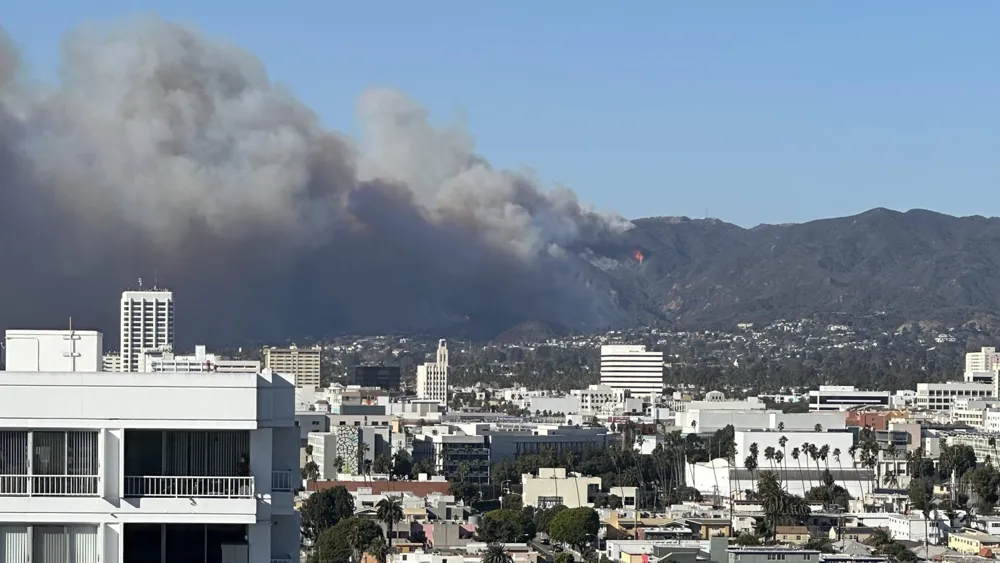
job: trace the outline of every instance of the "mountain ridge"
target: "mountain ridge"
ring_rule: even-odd
[[[719,328],[739,322],[762,322],[836,311],[857,315],[885,310],[907,321],[928,320],[961,323],[973,317],[1000,314],[1000,238],[1000,218],[978,215],[958,217],[924,209],[903,211],[875,208],[855,215],[780,225],[763,224],[747,228],[715,219],[692,219],[685,217],[653,217],[636,219],[615,245],[587,262],[588,283],[613,295],[625,326],[664,323],[684,328]],[[634,257],[636,249],[644,255],[641,261]]]

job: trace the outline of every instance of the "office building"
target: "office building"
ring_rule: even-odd
[[[321,385],[321,347],[301,348],[294,345],[287,348],[268,347],[264,349],[264,366],[276,372],[293,376],[296,387],[306,389],[318,389]]]
[[[299,429],[295,425],[292,381],[273,373],[212,374],[0,372],[0,461],[0,551],[5,562],[60,563],[198,562],[287,563],[299,560],[300,521],[294,507],[294,489],[301,484],[298,468]]]
[[[634,395],[661,394],[663,390],[663,354],[659,351],[647,351],[645,346],[627,345],[603,345],[601,349],[600,384],[613,389],[629,390]]]
[[[121,372],[138,372],[140,357],[144,350],[157,349],[172,349],[174,340],[174,306],[172,292],[158,289],[123,292],[121,300],[121,331],[120,340]]]
[[[821,385],[818,390],[809,391],[809,411],[829,411],[848,410],[854,407],[868,406],[889,407],[891,403],[891,395],[889,391],[860,391],[851,386],[833,386]]]
[[[918,383],[915,403],[918,408],[930,410],[950,410],[953,406],[953,402],[958,399],[988,399],[994,397],[994,383],[948,382],[946,383]]]
[[[448,352],[446,340],[441,339],[437,349],[435,361],[418,365],[416,391],[418,399],[438,401],[442,403],[447,403],[448,395]]]
[[[353,370],[349,372],[347,380],[348,385],[354,385],[367,388],[377,388],[392,391],[399,391],[401,382],[400,368],[397,366],[356,366]]]
[[[225,373],[258,373],[261,368],[260,362],[255,360],[232,360],[219,358],[214,354],[207,353],[204,345],[197,345],[193,355],[178,355],[168,350],[147,350],[141,355],[137,371],[147,373],[161,373],[165,372],[180,373],[214,372]]]
[[[103,354],[103,334],[96,331],[82,331],[70,330],[7,330],[5,336],[5,365],[7,371],[25,371],[29,372],[48,371],[79,372],[96,372],[102,370]]]

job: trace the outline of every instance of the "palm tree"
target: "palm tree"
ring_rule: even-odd
[[[779,422],[777,426],[777,430],[780,432],[782,432],[785,430],[785,426],[784,422]]]
[[[809,453],[811,444],[805,441],[800,448],[800,453],[804,458],[803,460],[806,467],[806,477],[809,482],[809,489],[804,489],[803,494],[808,490],[812,488],[812,479],[811,474],[808,467],[809,463]]]
[[[387,527],[388,548],[391,552],[392,545],[393,531],[395,526],[403,519],[402,496],[391,495],[381,498],[376,505],[376,518]]]
[[[366,455],[370,449],[370,446],[366,442],[362,442],[358,444],[358,456],[359,470],[361,470],[363,475],[367,475],[367,467],[365,463],[366,459]]]
[[[814,427],[814,431],[817,432],[822,432],[823,430],[823,428],[821,424],[817,423]]]
[[[801,453],[799,447],[794,447],[791,453],[792,459],[796,460],[797,466],[799,471],[800,481],[802,485],[802,489],[803,495],[806,491],[804,478],[802,474],[802,468],[800,459]]]
[[[764,451],[764,458],[768,461],[770,465],[772,470],[774,469],[774,465],[773,460],[774,460],[775,448],[772,446],[767,446]]]
[[[778,438],[778,444],[781,448],[781,457],[787,461],[788,457],[788,438],[784,436],[780,437],[782,438]],[[785,475],[783,479],[785,482],[785,487],[788,488],[788,466],[786,465],[784,469]],[[778,424],[779,429],[784,430],[785,424],[782,422]]]
[[[496,543],[488,544],[480,559],[480,563],[513,563],[513,559],[506,551],[504,544]]]
[[[895,470],[887,470],[883,478],[883,485],[890,488],[894,489],[898,489],[899,486],[898,477]]]
[[[782,451],[777,451],[774,455],[774,461],[776,465],[780,468],[779,470],[783,476],[786,474],[782,465],[784,459],[784,455]],[[782,482],[786,490],[789,489],[786,480],[782,476]]]
[[[750,475],[751,481],[751,488],[754,488],[755,479],[754,478],[754,472],[757,468],[757,463],[756,458],[752,455],[748,455],[744,461],[744,466]]]
[[[339,477],[339,473],[343,472],[345,464],[345,459],[341,456],[337,456],[334,461],[334,465],[338,473],[338,479]]]

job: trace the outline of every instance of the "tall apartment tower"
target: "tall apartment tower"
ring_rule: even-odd
[[[287,348],[268,347],[264,349],[264,368],[270,368],[273,372],[293,376],[296,388],[317,389],[321,387],[321,354],[322,350],[320,346],[315,346],[311,348],[299,348],[294,345]]]
[[[439,401],[443,403],[447,403],[448,393],[448,351],[446,341],[441,339],[438,346],[435,362],[422,364],[417,367],[417,376],[416,391],[419,399]]]
[[[616,389],[630,390],[635,395],[656,393],[661,394],[663,390],[663,353],[658,351],[647,351],[644,345],[603,345],[601,349],[600,384]]]
[[[139,372],[139,359],[144,349],[172,348],[174,340],[174,305],[171,291],[158,289],[150,290],[126,291],[122,294],[121,303],[120,368],[122,372]]]

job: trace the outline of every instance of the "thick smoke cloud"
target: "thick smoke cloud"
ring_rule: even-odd
[[[614,323],[610,297],[588,288],[579,253],[629,228],[627,221],[583,207],[569,190],[544,191],[530,174],[494,169],[476,153],[472,137],[461,128],[432,126],[424,109],[396,91],[376,90],[362,94],[358,108],[364,134],[357,142],[322,127],[318,117],[282,87],[271,82],[261,63],[246,51],[208,40],[195,30],[153,19],[76,30],[65,38],[59,82],[42,86],[27,75],[11,42],[0,33],[0,258],[4,263],[0,307],[0,326],[59,327],[72,315],[77,326],[94,326],[117,338],[117,296],[139,277],[173,288],[177,302],[178,336],[183,342],[223,343],[350,331],[461,329],[465,325],[498,330],[530,318],[590,329]]]

